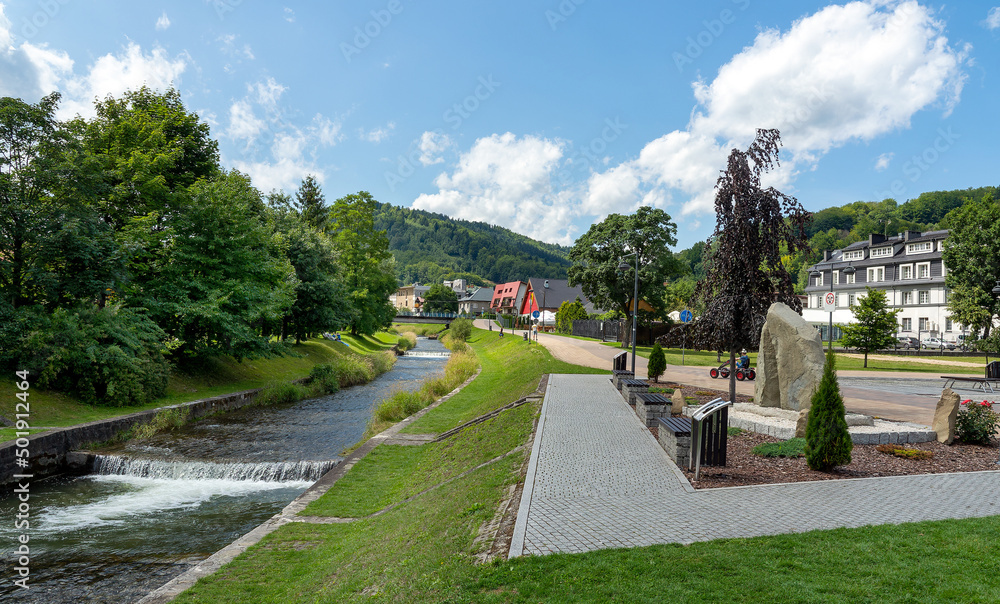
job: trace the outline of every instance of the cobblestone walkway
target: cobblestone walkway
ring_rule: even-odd
[[[695,492],[605,376],[555,375],[550,377],[534,442],[510,551],[510,556],[591,550],[801,532],[818,529],[1000,515],[1000,471],[893,477],[713,489]]]

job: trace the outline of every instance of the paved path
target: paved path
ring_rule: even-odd
[[[629,547],[800,532],[812,530],[954,518],[980,517],[1000,514],[1000,471],[828,481],[714,489],[695,492],[605,376],[550,376],[536,434],[510,552],[511,556]]]

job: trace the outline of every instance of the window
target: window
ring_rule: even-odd
[[[902,305],[913,305],[913,292],[906,291],[902,293]]]
[[[858,250],[854,251],[844,252],[842,258],[844,261],[855,260],[860,260],[864,259],[864,250]]]
[[[854,293],[850,293],[849,295],[848,293],[848,306],[852,309],[855,305],[856,296]]]
[[[855,274],[856,273],[853,272],[849,273],[845,273],[844,276],[844,280],[843,282],[847,284],[854,284],[855,282]]]
[[[911,243],[907,245],[907,249],[906,253],[909,254],[924,253],[933,251],[933,242],[927,241],[925,242]]]
[[[930,279],[930,265],[929,261],[924,263],[918,263],[916,266],[917,278],[922,279]]]
[[[923,318],[919,318],[919,329],[922,331],[928,331],[929,329],[929,319],[925,317],[921,317]]]
[[[912,318],[902,318],[902,330],[907,332],[912,331]]]
[[[921,290],[918,294],[918,303],[922,305],[929,304],[930,302],[930,292],[927,290]]]
[[[874,282],[881,282],[885,280],[884,276],[885,274],[884,267],[874,267],[867,269],[867,280],[869,283]]]
[[[833,284],[836,285],[840,284],[840,272],[840,270],[833,271]]]
[[[908,280],[913,279],[913,264],[908,264],[906,265],[900,265],[900,279],[904,280]]]
[[[939,240],[937,243],[937,251],[943,251],[944,247],[944,240]]]
[[[822,286],[823,284],[823,278],[822,273],[814,278],[814,285],[817,286]]]
[[[893,249],[890,245],[889,247],[873,248],[870,252],[870,258],[891,257],[893,254]]]
[[[945,331],[950,333],[953,329],[953,325],[952,321],[950,317],[946,317],[945,320]]]

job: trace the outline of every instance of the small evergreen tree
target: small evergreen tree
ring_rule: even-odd
[[[832,353],[827,352],[823,375],[818,388],[812,397],[806,430],[806,441],[805,452],[807,465],[813,470],[827,471],[838,465],[850,464],[853,445],[846,422],[844,403],[840,393],[835,371],[835,359]]]
[[[647,370],[648,376],[653,378],[655,382],[658,382],[658,378],[665,372],[666,364],[665,355],[659,342],[656,342],[653,347],[648,362]]]

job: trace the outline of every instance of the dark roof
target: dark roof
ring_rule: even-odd
[[[493,295],[493,289],[491,288],[480,287],[468,293],[459,300],[462,301],[478,301],[491,302]]]
[[[573,302],[578,296],[586,308],[590,303],[586,296],[584,295],[580,286],[570,287],[567,280],[563,279],[555,279],[531,278],[528,280],[531,288],[534,292],[539,305],[544,301],[546,309],[558,308],[563,301]],[[546,290],[543,285],[547,280],[550,287]]]

